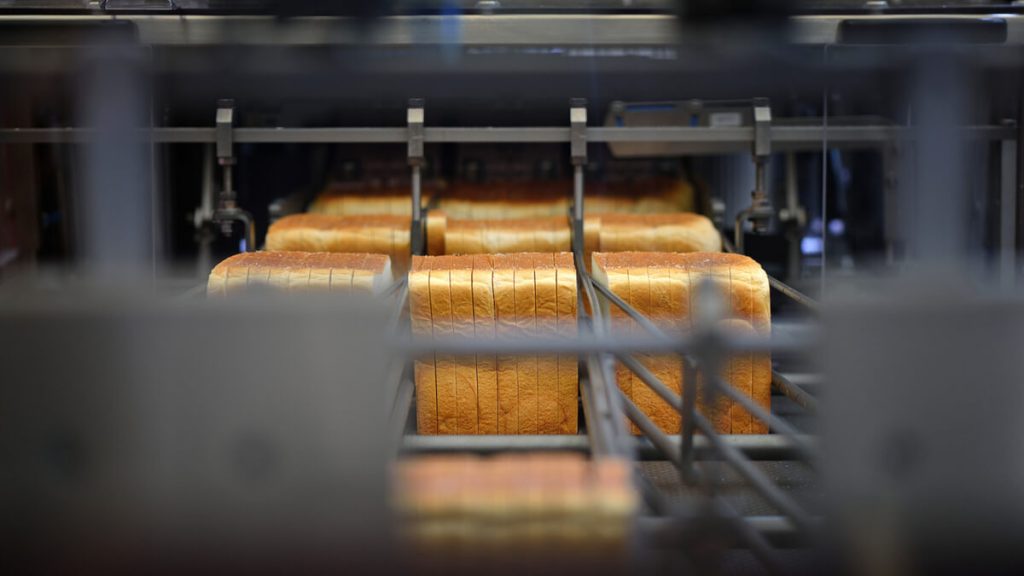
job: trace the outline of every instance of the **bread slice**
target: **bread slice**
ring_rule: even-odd
[[[624,263],[628,277],[629,295],[627,300],[634,309],[649,317],[652,311],[651,304],[651,294],[648,267],[644,262],[634,261],[624,253]],[[642,411],[656,421],[662,417],[664,412],[658,404],[656,394],[637,374],[632,374],[632,399]],[[645,333],[636,322],[630,322],[631,333],[633,337],[640,337]],[[650,369],[650,359],[648,354],[637,354],[633,357]]]
[[[532,254],[526,253],[513,254],[514,269],[515,311],[516,316],[517,336],[525,339],[533,336],[537,333],[536,318],[537,303],[535,285],[535,268]],[[519,356],[516,363],[519,394],[519,413],[518,430],[519,434],[539,434],[538,409],[539,401],[538,378],[538,365],[536,356]]]
[[[751,324],[756,333],[763,337],[769,337],[771,333],[770,310],[770,288],[767,275],[764,270],[759,267],[750,267],[751,317]],[[761,407],[770,412],[771,402],[771,393],[772,371],[771,359],[769,354],[753,355],[752,378],[752,390],[753,398]],[[752,421],[752,433],[759,434],[767,434],[769,430],[768,424],[754,417]]]
[[[592,262],[592,272],[594,280],[602,284],[621,298],[628,299],[630,293],[629,286],[628,268],[622,265],[620,254],[614,253],[599,253],[593,253]],[[612,336],[623,337],[628,337],[632,330],[631,326],[632,320],[620,309],[603,298],[598,297],[602,311],[602,316],[607,319],[609,331]],[[617,385],[627,398],[633,399],[633,378],[632,373],[622,362],[616,361],[615,366],[615,374]],[[631,420],[627,420],[627,425],[634,434],[639,431]]]
[[[730,266],[732,309],[735,320],[730,325],[735,333],[741,335],[754,333],[751,322],[753,311],[752,294],[750,289],[751,277],[749,268],[739,265]],[[728,383],[738,391],[753,399],[752,378],[753,355],[749,353],[735,353],[730,358]],[[746,434],[752,431],[752,415],[738,403],[733,402],[730,408],[730,417],[732,434]]]
[[[472,279],[473,267],[473,256],[453,256],[449,258],[451,264],[450,271],[453,329],[454,335],[470,339],[474,338],[474,299]],[[457,417],[457,429],[459,434],[478,434],[477,386],[476,356],[460,356],[455,358],[455,382]]]
[[[532,255],[535,269],[536,301],[536,313],[537,337],[554,339],[558,334],[557,279],[555,264],[555,254],[546,252]],[[538,358],[538,432],[542,434],[559,434],[563,419],[560,408],[559,397],[558,363],[557,355],[543,355]]]
[[[413,334],[428,336],[432,335],[433,325],[430,292],[430,266],[434,260],[414,255],[408,279],[410,318],[410,326]],[[419,434],[438,434],[437,405],[436,367],[435,355],[431,353],[417,360],[414,365],[414,380],[415,386],[417,429]]]
[[[578,333],[578,316],[577,277],[572,253],[563,252],[555,254],[558,320],[558,333],[564,338],[575,338]],[[561,434],[576,434],[578,430],[578,384],[579,364],[578,357],[571,355],[558,356],[558,394],[561,419],[559,430]]]
[[[453,337],[454,329],[451,290],[451,259],[446,257],[437,259],[433,262],[429,276],[431,308],[433,325],[433,336],[438,337]],[[455,373],[455,359],[448,355],[438,355],[436,369],[438,434],[454,434],[458,433],[456,380]]]
[[[212,295],[227,295],[244,291],[251,286],[264,285],[282,291],[335,290],[334,275],[345,276],[344,289],[349,292],[352,288],[351,276],[353,271],[359,271],[363,280],[358,287],[373,293],[379,293],[391,283],[390,259],[386,255],[291,252],[251,252],[232,256],[218,264],[211,272],[208,282],[208,292]]]
[[[493,272],[492,276],[496,319],[496,335],[502,338],[511,338],[517,335],[516,311],[514,274],[515,270],[513,256],[498,254],[492,257]],[[517,361],[516,356],[500,355],[497,358],[497,379],[499,412],[498,417],[498,434],[518,434],[519,405]]]
[[[494,339],[496,334],[496,316],[493,283],[493,270],[492,255],[474,255],[473,260],[472,282],[473,286],[474,332],[476,339]],[[497,358],[493,353],[476,356],[478,412],[479,423],[478,428],[480,434],[498,434],[498,403]]]
[[[677,334],[676,324],[680,314],[681,304],[679,300],[682,294],[681,287],[674,284],[670,266],[659,260],[648,265],[648,274],[651,292],[649,317],[653,323],[670,336]],[[645,364],[663,384],[678,395],[681,390],[681,364],[678,355],[652,355],[647,357]],[[674,434],[680,430],[680,412],[659,396],[655,396],[652,418],[659,427],[667,433]]]

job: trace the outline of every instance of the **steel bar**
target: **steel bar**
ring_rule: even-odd
[[[1000,195],[999,210],[1000,232],[1000,274],[1002,286],[1006,289],[1012,288],[1016,281],[1016,233],[1017,211],[1017,166],[1017,142],[1004,139],[1001,143],[1000,168]]]
[[[603,448],[600,441],[595,442],[588,429],[588,435],[548,435],[526,436],[494,435],[408,435],[404,442],[403,449],[410,452],[444,453],[449,452],[472,452],[486,454],[506,451],[531,449],[549,451],[563,450],[578,451],[589,451],[594,454],[610,455],[613,450]],[[781,435],[767,434],[763,435],[721,435],[722,441],[736,449],[753,461],[791,461],[798,458],[798,449],[792,441]],[[646,461],[668,460],[664,453],[646,437],[637,437],[632,440],[639,459]],[[716,452],[705,436],[694,436],[694,461],[707,461],[722,460],[721,455]],[[680,441],[678,437],[666,435],[673,453],[678,454]],[[803,443],[814,443],[813,437],[804,435],[799,437]]]
[[[616,389],[624,407],[627,417],[634,422],[644,435],[663,453],[666,458],[678,467],[682,464],[680,457],[668,435],[661,431],[638,406],[620,390]]]
[[[772,288],[814,312],[819,312],[819,306],[817,302],[794,288],[768,274],[769,285]]]
[[[671,407],[680,413],[682,410],[682,400],[680,396],[670,389],[658,378],[640,362],[628,354],[616,354],[616,356],[627,368],[635,374],[649,387],[656,393]]]
[[[598,336],[582,334],[577,338],[570,340],[554,338],[474,338],[451,336],[438,337],[420,336],[399,339],[395,344],[395,351],[415,356],[431,353],[459,355],[502,353],[512,355],[535,355],[558,354],[575,355],[629,353],[668,354],[689,353],[696,344],[689,336],[670,339],[651,336]],[[734,353],[745,353],[788,352],[804,350],[808,342],[805,336],[780,335],[767,338],[760,336],[720,335],[720,344]]]
[[[664,545],[669,548],[677,546],[680,540],[680,536],[687,530],[697,527],[690,522],[699,522],[699,517],[666,517],[660,516],[643,516],[637,519],[637,527],[644,535],[652,538],[651,542],[657,546]],[[796,528],[790,520],[784,516],[778,515],[762,515],[737,518],[768,541],[775,545],[784,544],[795,544],[801,541],[800,535]]]
[[[191,13],[172,8],[135,13],[116,12],[108,8],[106,14],[39,14],[5,13],[0,20],[6,23],[68,22],[79,23],[130,22],[137,26],[138,42],[155,47],[269,46],[286,47],[345,46],[431,47],[452,45],[451,27],[458,29],[457,45],[467,47],[507,46],[512,47],[559,46],[568,49],[626,48],[630,47],[672,49],[679,44],[680,32],[675,3],[634,2],[625,11],[620,4],[614,11],[606,12],[593,8],[587,13],[573,13],[561,5],[546,13],[531,2],[528,13],[517,12],[516,2],[502,3],[502,10],[495,14],[474,13],[457,15],[421,14],[402,14],[375,19],[369,34],[361,19],[328,16],[280,18],[268,15]],[[785,40],[792,44],[817,46],[839,44],[842,40],[841,24],[848,20],[922,18],[919,14],[886,13],[877,15],[841,13],[795,15],[789,18]],[[938,15],[943,19],[966,22],[995,17],[1006,23],[1006,45],[1024,44],[1024,18],[1006,9],[1010,3],[989,3],[987,13],[959,13],[947,11]]]
[[[750,459],[756,461],[790,461],[799,459],[799,449],[793,441],[784,436],[776,434],[750,435],[738,434],[736,435],[721,435],[722,441],[734,447]],[[694,435],[692,448],[694,461],[720,460],[721,456],[715,451],[705,436]],[[648,439],[640,437],[636,441],[636,450],[640,460],[665,460],[664,456]],[[814,446],[816,442],[813,436],[801,435],[797,437],[802,444]],[[680,440],[678,436],[670,436],[670,442],[674,445],[673,449],[675,453],[680,453]]]
[[[392,452],[396,451],[404,445],[404,440],[414,436],[404,434],[412,405],[415,386],[407,370],[403,370],[402,375],[398,382],[393,409],[389,417],[389,429],[391,433],[390,437]]]
[[[721,437],[710,423],[700,414],[694,413],[691,419],[698,430],[704,434],[715,450],[747,480],[756,491],[778,510],[791,519],[800,530],[807,533],[813,530],[813,522],[798,504],[740,452],[734,447],[722,441]]]
[[[623,311],[649,333],[665,339],[666,337],[663,332],[656,325],[613,292],[608,288],[596,282],[591,282],[591,284],[597,291],[597,292]]]
[[[800,434],[794,427],[781,418],[769,412],[755,402],[748,396],[740,392],[721,378],[717,377],[712,380],[716,383],[718,391],[738,403],[753,416],[759,420],[769,425],[771,429],[784,436],[791,439],[809,461],[814,461],[817,457],[811,445],[805,445],[799,440]]]
[[[589,452],[592,446],[586,435],[408,435],[403,440],[402,450],[407,452],[422,453],[436,453],[467,452],[486,454],[513,451],[564,451]]]
[[[813,413],[817,412],[817,400],[785,376],[774,370],[772,372],[772,386],[781,392],[787,397],[808,411]]]
[[[586,141],[599,143],[638,142],[669,142],[693,144],[698,152],[703,145],[713,152],[748,149],[754,141],[754,128],[663,127],[587,127]],[[404,144],[408,142],[407,129],[402,127],[251,127],[233,129],[235,143],[385,143]],[[895,140],[911,140],[913,135],[909,128],[882,126],[829,126],[826,131],[820,126],[789,126],[775,124],[772,128],[772,146],[781,150],[807,148],[820,145],[822,137],[827,136],[830,143],[843,142],[879,145]],[[424,138],[425,143],[569,143],[571,132],[569,127],[425,127]],[[47,128],[0,128],[0,143],[84,143],[96,138],[95,129],[80,127],[51,127]],[[215,127],[158,127],[137,130],[138,138],[158,143],[216,143]],[[1016,133],[1012,128],[1001,126],[971,126],[963,128],[968,138],[996,141],[1015,141]]]

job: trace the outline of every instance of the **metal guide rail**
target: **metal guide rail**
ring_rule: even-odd
[[[772,571],[779,571],[772,541],[807,538],[819,521],[753,462],[775,460],[800,461],[815,469],[817,445],[813,437],[801,433],[784,419],[764,409],[719,377],[719,368],[731,353],[774,350],[799,351],[807,342],[729,336],[719,331],[711,317],[697,323],[689,335],[669,338],[653,322],[591,277],[583,259],[582,236],[584,201],[583,167],[586,162],[586,113],[584,101],[573,100],[570,117],[571,153],[574,170],[574,197],[570,213],[579,298],[590,307],[578,306],[580,328],[578,338],[540,341],[409,340],[395,364],[388,387],[393,402],[390,415],[395,449],[404,453],[543,451],[580,451],[597,458],[614,456],[640,460],[668,461],[674,465],[682,482],[700,495],[705,504],[683,508],[668,503],[644,477],[637,478],[645,502],[655,516],[641,520],[639,527],[656,537],[712,520],[727,522],[733,535]],[[414,396],[410,356],[436,351],[448,354],[500,353],[511,354],[566,353],[579,355],[584,370],[579,383],[586,435],[518,436],[431,436],[407,435]],[[684,382],[697,382],[696,373],[702,373],[705,398],[725,396],[768,425],[773,433],[765,435],[722,435],[696,410],[697,387],[687,386],[682,397],[659,380],[634,355],[640,352],[684,354]],[[665,434],[622,392],[616,382],[614,363],[618,360],[681,415],[683,427],[678,434]],[[777,515],[745,518],[717,491],[715,475],[704,472],[701,464],[713,460],[731,466],[751,489],[777,511]],[[611,334],[601,311],[605,301],[633,319],[646,333],[644,337],[624,339]],[[812,415],[816,408],[815,398],[782,374],[773,371],[772,386]],[[400,281],[388,292],[397,294],[394,325],[399,334],[408,332],[401,312],[407,305],[408,286]],[[769,286],[814,312],[815,302],[774,278]],[[720,310],[719,295],[710,283],[697,286],[703,310]],[[410,114],[410,134],[421,134],[422,113]],[[410,142],[410,166],[417,171],[421,149]],[[626,417],[642,431],[636,438],[625,429]],[[414,199],[414,218],[422,215],[418,202]],[[414,184],[413,197],[419,198]]]

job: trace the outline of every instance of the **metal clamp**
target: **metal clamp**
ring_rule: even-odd
[[[409,164],[411,168],[412,218],[410,233],[412,238],[410,244],[413,254],[423,254],[425,242],[424,236],[421,175],[421,169],[425,162],[424,153],[424,123],[425,115],[423,99],[410,99],[407,111],[407,155]]]
[[[221,233],[226,237],[231,236],[232,222],[240,222],[245,228],[245,251],[256,251],[255,238],[255,225],[252,215],[247,211],[240,208],[237,203],[237,195],[233,185],[233,167],[237,161],[234,155],[234,101],[230,99],[223,99],[218,101],[216,117],[216,151],[217,159],[222,171],[222,188],[218,194],[217,207],[210,218],[212,222],[220,225]]]
[[[772,120],[770,104],[766,98],[756,98],[753,102],[753,120],[754,136],[752,153],[755,166],[755,188],[751,195],[751,205],[737,215],[734,232],[734,243],[738,252],[744,253],[743,239],[745,223],[750,220],[754,232],[761,234],[767,232],[771,220],[774,216],[774,212],[767,194],[766,173],[766,165],[771,153],[771,126]]]

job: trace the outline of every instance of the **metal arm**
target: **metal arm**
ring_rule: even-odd
[[[216,121],[216,150],[218,162],[222,170],[222,188],[218,195],[217,207],[211,216],[211,221],[220,225],[222,234],[226,237],[231,236],[231,223],[239,222],[245,227],[245,251],[256,251],[255,230],[255,224],[251,214],[238,206],[236,193],[233,186],[233,166],[236,160],[233,154],[233,132],[234,100],[219,100]]]
[[[750,220],[754,233],[765,233],[775,213],[767,194],[766,177],[766,165],[771,153],[771,110],[767,99],[759,98],[754,100],[754,128],[755,134],[753,148],[753,155],[755,166],[755,188],[751,195],[751,205],[737,215],[735,224],[734,237],[734,242],[738,252],[744,253],[743,239],[745,224]]]

